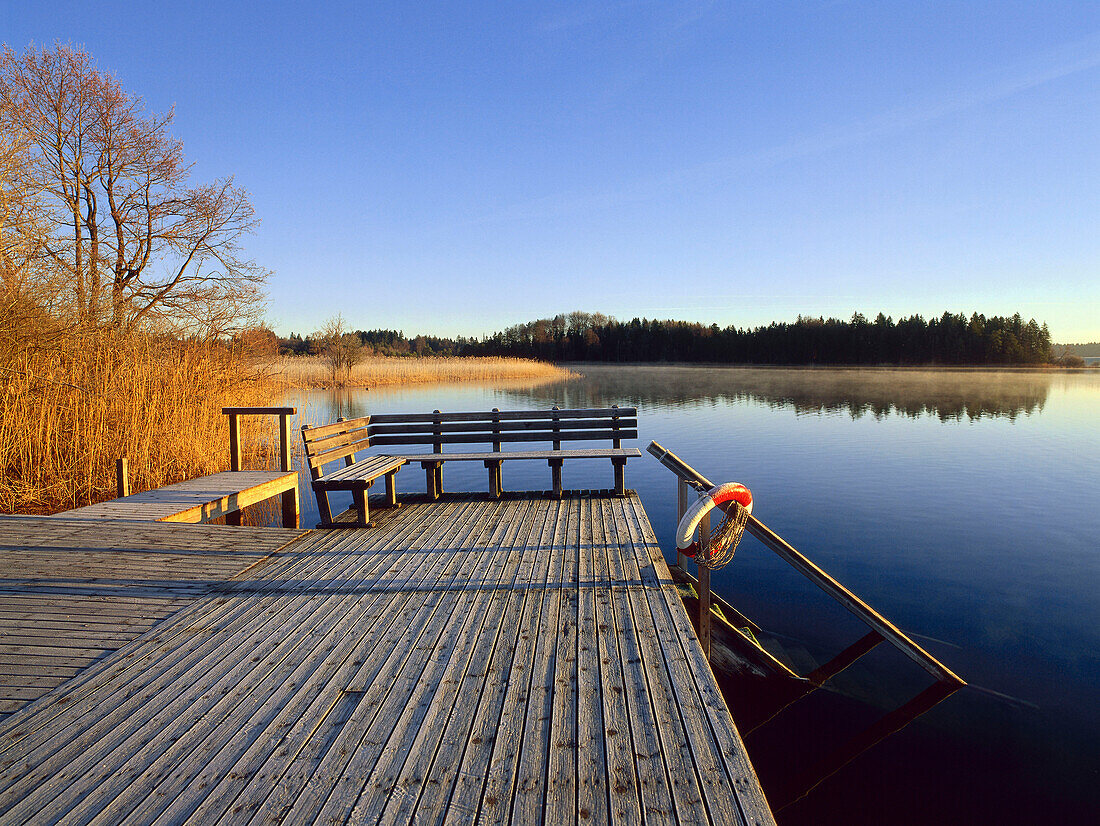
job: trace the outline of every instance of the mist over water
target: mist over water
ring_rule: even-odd
[[[924,672],[888,645],[881,645],[822,689],[767,721],[768,692],[748,678],[723,681],[733,712],[773,805],[820,784],[778,814],[780,823],[1097,822],[1100,810],[1094,790],[1100,778],[1100,715],[1095,702],[1100,681],[1100,427],[1100,371],[1060,372],[807,369],[581,365],[579,379],[552,384],[491,387],[472,385],[297,395],[288,400],[316,423],[367,413],[568,407],[638,406],[640,448],[656,439],[716,482],[740,481],[754,490],[754,514],[874,606],[971,684],[842,766],[829,765],[860,733],[932,683]],[[756,541],[746,537],[730,565],[714,574],[714,588],[748,615],[804,674],[862,637],[865,627]],[[674,477],[647,454],[627,466],[627,485],[639,491],[666,557],[674,550]],[[609,462],[573,462],[563,469],[566,488],[611,487]],[[517,462],[504,464],[505,489],[549,488],[545,463]],[[478,463],[455,463],[444,470],[448,490],[485,490],[485,473]],[[418,466],[398,475],[399,491],[424,490]],[[317,520],[309,488],[303,491],[305,525]]]
[[[1015,417],[1040,412],[1047,399],[1053,378],[1050,373],[1001,371],[810,368],[742,368],[686,366],[635,366],[624,368],[585,363],[572,368],[584,372],[588,380],[570,389],[573,406],[594,406],[609,398],[632,399],[632,403],[665,406],[694,405],[702,401],[732,404],[757,401],[774,408],[789,408],[801,414],[843,412],[855,419],[870,415],[880,419],[892,414],[911,417],[931,415],[945,421],[998,416]],[[516,395],[552,399],[558,394],[555,387],[541,387]]]

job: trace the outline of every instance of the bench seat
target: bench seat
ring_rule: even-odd
[[[397,507],[395,475],[398,469],[407,463],[404,458],[388,455],[368,456],[358,462],[350,455],[350,463],[328,475],[314,476],[312,483],[317,501],[322,525],[331,527],[334,523],[327,495],[331,491],[347,490],[352,492],[357,515],[356,526],[370,527],[367,491],[378,478],[385,477],[386,491],[386,505]]]
[[[371,482],[396,470],[406,463],[406,457],[387,455],[379,455],[365,458],[316,480],[316,486],[333,490],[354,490],[365,482]]]

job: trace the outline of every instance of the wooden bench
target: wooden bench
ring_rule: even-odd
[[[352,492],[359,526],[370,526],[367,491],[378,478],[384,477],[386,486],[386,504],[397,507],[395,477],[398,469],[407,462],[404,458],[388,455],[367,456],[361,461],[357,460],[356,453],[370,448],[369,435],[361,423],[370,417],[352,419],[340,419],[337,423],[318,427],[302,426],[302,432],[306,459],[322,525],[334,525],[328,493],[334,490],[347,490]],[[324,465],[344,459],[343,467],[325,476]]]
[[[442,466],[449,461],[481,461],[489,472],[489,494],[499,498],[503,493],[501,466],[505,460],[545,460],[551,469],[553,494],[562,495],[561,469],[565,459],[609,459],[614,469],[614,491],[620,495],[625,495],[625,465],[628,459],[642,455],[636,448],[622,448],[622,440],[637,438],[637,408],[612,407],[600,409],[554,409],[547,411],[502,411],[447,413],[389,414],[360,417],[317,428],[303,428],[307,455],[328,461],[366,449],[423,445],[431,452],[389,451],[386,458],[408,462],[419,462],[425,472],[428,497],[436,500],[443,491]],[[493,449],[483,452],[444,452],[444,446],[454,444],[487,444]],[[502,450],[504,444],[542,442],[552,444],[551,450]],[[602,441],[609,443],[608,448],[562,449],[561,442]],[[318,502],[324,519],[325,509],[318,493]],[[315,491],[324,490],[328,483],[317,486],[315,477]]]

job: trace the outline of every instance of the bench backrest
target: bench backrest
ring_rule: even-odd
[[[313,477],[318,478],[322,476],[322,466],[330,462],[342,459],[354,461],[354,453],[370,448],[368,426],[372,417],[365,416],[341,420],[332,424],[315,427],[303,426],[302,433],[307,465]]]
[[[445,445],[458,444],[491,444],[494,451],[499,451],[504,443],[531,442],[549,442],[559,450],[563,441],[610,440],[615,448],[621,447],[621,439],[637,438],[636,408],[611,408],[595,409],[557,409],[546,411],[505,411],[410,414],[387,414],[371,416],[368,428],[371,447],[395,445],[429,445],[434,452],[442,452]]]
[[[594,409],[556,409],[545,411],[508,411],[386,414],[360,417],[318,427],[303,426],[302,431],[308,465],[314,476],[319,476],[321,465],[343,458],[347,460],[360,450],[395,445],[429,445],[433,452],[442,452],[446,444],[491,444],[494,451],[499,451],[504,443],[533,442],[548,442],[560,450],[562,441],[610,441],[618,449],[623,439],[637,439],[637,409],[630,406]]]

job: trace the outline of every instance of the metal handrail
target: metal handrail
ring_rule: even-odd
[[[788,543],[776,533],[750,514],[745,529],[861,620],[938,680],[963,686],[967,683],[873,608]],[[686,484],[700,492],[709,490],[715,486],[712,482],[673,453],[654,441],[646,449]],[[699,574],[700,589],[707,588],[706,600],[700,592],[700,638],[709,657],[710,624],[709,571],[700,565]]]

